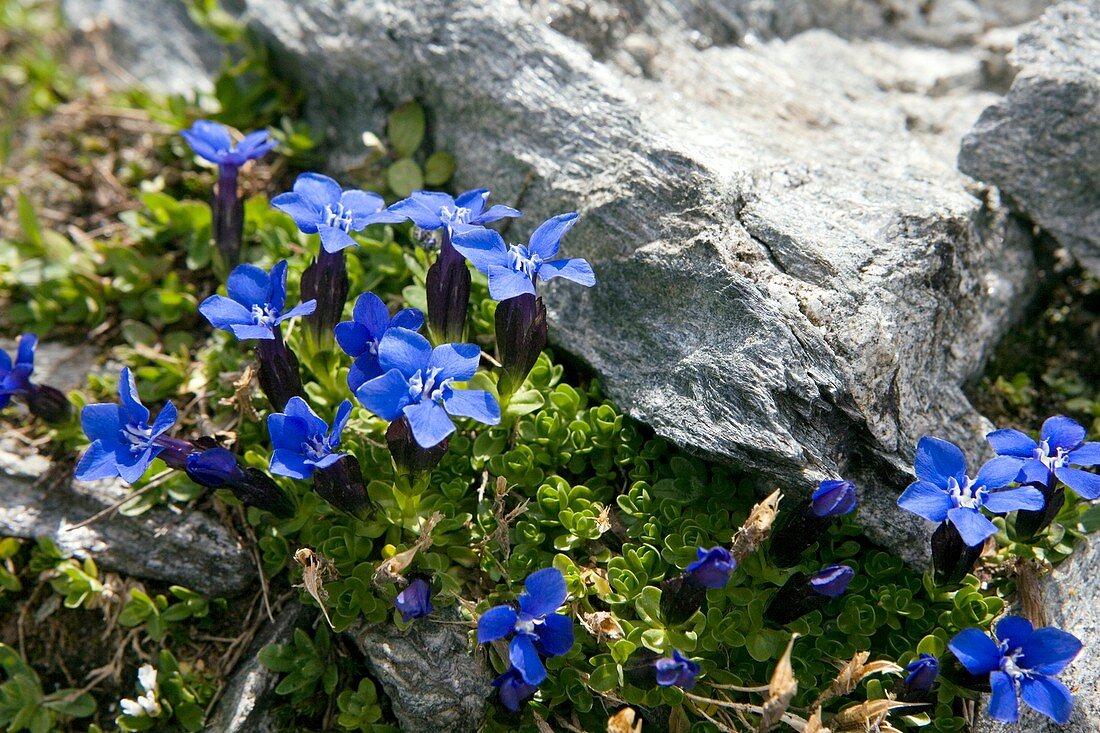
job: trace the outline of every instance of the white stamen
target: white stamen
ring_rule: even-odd
[[[353,218],[352,212],[348,210],[340,203],[326,205],[324,211],[324,225],[341,229],[346,232],[350,232],[352,224]]]

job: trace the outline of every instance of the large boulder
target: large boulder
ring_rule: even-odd
[[[1092,271],[1100,274],[1100,2],[1091,1],[1063,3],[1050,9],[1021,35],[1012,60],[1021,68],[1006,98],[985,110],[972,130],[964,138],[958,161],[962,171],[980,180],[997,186],[1011,204],[1052,234]]]
[[[679,444],[758,471],[768,480],[804,490],[822,476],[842,474],[863,482],[867,531],[911,559],[922,552],[927,529],[894,507],[917,438],[931,432],[978,450],[987,423],[969,404],[961,386],[978,373],[989,350],[1027,301],[1034,277],[1029,235],[1004,216],[994,196],[971,190],[953,165],[960,137],[995,96],[983,89],[982,58],[976,52],[845,40],[824,29],[745,47],[707,45],[687,2],[581,2],[580,20],[599,12],[606,34],[578,22],[551,28],[541,7],[510,0],[354,0],[338,5],[322,0],[244,0],[241,16],[270,44],[284,70],[310,91],[309,116],[334,144],[333,167],[354,156],[361,131],[381,129],[388,105],[415,96],[430,109],[433,143],[457,155],[460,186],[491,185],[498,200],[519,204],[529,213],[508,234],[522,239],[546,215],[577,209],[582,221],[564,242],[565,255],[590,258],[600,283],[590,290],[554,283],[545,292],[556,343],[594,367],[608,392],[627,412]]]

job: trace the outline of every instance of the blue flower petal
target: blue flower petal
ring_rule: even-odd
[[[281,260],[272,267],[269,277],[269,290],[265,302],[273,309],[275,313],[280,313],[284,310],[286,298],[286,284],[288,268],[288,264],[286,260]]]
[[[227,280],[227,291],[230,298],[249,309],[253,306],[262,306],[268,304],[268,299],[271,289],[271,278],[267,272],[256,266],[248,264],[243,264],[236,267],[230,274]]]
[[[1052,627],[1045,627],[1036,631],[1021,644],[1023,656],[1018,660],[1020,665],[1028,669],[1042,674],[1051,675],[1059,674],[1078,654],[1082,648],[1082,642],[1071,633]]]
[[[428,362],[428,369],[435,368],[439,369],[437,380],[452,379],[461,382],[465,382],[473,378],[479,365],[481,349],[475,344],[443,344],[432,350]]]
[[[156,438],[168,430],[175,424],[177,417],[177,409],[172,402],[166,402],[152,425],[152,438]]]
[[[456,197],[454,201],[455,206],[468,209],[470,212],[470,220],[476,219],[483,212],[485,204],[490,194],[489,190],[485,188],[480,188],[467,191]]]
[[[567,213],[552,217],[538,226],[529,239],[528,248],[531,252],[537,254],[544,260],[549,260],[557,254],[562,237],[573,227],[579,216],[575,213]]]
[[[364,383],[379,376],[383,373],[374,354],[366,353],[355,359],[350,367],[347,380],[351,393],[355,394]]]
[[[1022,487],[992,492],[986,497],[984,505],[988,510],[996,514],[1002,514],[1016,510],[1040,511],[1045,507],[1045,498],[1040,490],[1030,487]]]
[[[305,427],[306,436],[324,436],[328,430],[328,425],[323,419],[319,417],[306,401],[299,396],[292,396],[284,408],[284,414],[293,419],[300,420]]]
[[[407,380],[397,369],[392,369],[378,376],[365,382],[355,391],[355,396],[365,408],[384,420],[391,421],[401,416],[402,410],[409,402],[408,385]]]
[[[491,265],[488,270],[490,297],[499,302],[525,293],[534,295],[536,291],[532,279],[525,274],[503,266]]]
[[[293,185],[293,191],[298,194],[311,205],[320,211],[327,205],[338,203],[342,192],[341,186],[333,179],[318,173],[308,172],[299,175]]]
[[[397,327],[417,331],[421,328],[424,322],[424,315],[419,309],[413,308],[408,308],[400,311],[395,315],[388,325],[391,328]]]
[[[1038,484],[1049,485],[1052,480],[1052,472],[1047,466],[1037,459],[1029,459],[1024,462],[1016,481],[1022,484]]]
[[[956,528],[967,546],[974,547],[980,545],[989,537],[997,532],[996,526],[977,509],[961,507],[955,507],[948,512],[948,519]]]
[[[915,460],[915,470],[917,477],[943,488],[947,487],[949,478],[955,478],[958,483],[963,484],[966,471],[966,461],[963,452],[955,444],[929,436],[923,436],[918,443]]]
[[[159,448],[155,449],[147,448],[144,452],[126,464],[119,463],[119,476],[127,483],[132,484],[139,480],[148,468],[156,454],[160,452]],[[116,458],[119,456],[116,451]]]
[[[330,467],[349,454],[345,453],[330,453],[317,460],[306,458],[306,463],[311,464],[318,469],[322,469]]]
[[[933,522],[941,522],[945,520],[949,511],[953,505],[947,493],[936,485],[925,481],[916,481],[910,485],[898,500],[899,507]]]
[[[369,346],[373,341],[370,331],[360,323],[353,321],[345,321],[337,324],[334,328],[334,332],[337,343],[346,354],[354,358],[361,356],[367,353]]]
[[[494,396],[487,391],[479,390],[452,390],[450,394],[444,401],[444,407],[448,414],[455,416],[471,418],[484,424],[491,425],[499,424],[501,416],[499,404]]]
[[[1053,452],[1056,449],[1061,448],[1068,451],[1077,448],[1084,440],[1086,436],[1085,428],[1070,418],[1063,416],[1054,416],[1047,419],[1041,428],[1040,439],[1046,441]]]
[[[352,405],[350,401],[345,399],[340,404],[337,409],[334,417],[333,424],[330,434],[330,444],[334,447],[339,445],[343,431],[351,415]]]
[[[358,226],[355,220],[376,213],[385,207],[384,199],[379,194],[355,189],[350,189],[342,192],[339,201],[346,211],[353,212],[353,230],[359,230],[363,226]]]
[[[481,272],[487,274],[490,267],[495,266],[508,266],[508,254],[505,242],[499,233],[492,230],[481,228],[473,228],[454,235],[452,242],[453,247]]]
[[[421,448],[430,448],[436,446],[455,431],[455,426],[442,406],[433,401],[425,399],[405,406],[402,411],[409,423],[415,441]]]
[[[1012,650],[1021,648],[1034,632],[1033,624],[1026,618],[1019,616],[1005,616],[995,627],[996,638],[1001,642],[1007,642],[1008,648]]]
[[[149,411],[140,401],[134,376],[128,367],[124,367],[120,373],[118,388],[119,397],[125,412],[127,422],[138,422],[147,425],[149,418]]]
[[[354,322],[359,324],[367,330],[367,338],[376,339],[380,338],[391,321],[388,309],[380,297],[372,292],[365,292],[358,297],[354,306],[353,315]],[[417,327],[410,330],[417,330]]]
[[[81,411],[80,418],[81,426],[86,436],[92,441],[101,439],[107,441],[111,446],[118,441],[118,435],[123,423],[127,419],[123,410],[118,405],[110,403],[99,403],[85,406]]]
[[[990,676],[990,682],[992,690],[989,707],[989,713],[992,718],[1003,722],[1014,723],[1018,721],[1018,703],[1014,683],[1009,675],[1001,671],[995,671]]]
[[[984,487],[988,489],[997,489],[1005,486],[1013,482],[1019,474],[1021,466],[1020,458],[1005,456],[999,456],[990,460],[982,466],[974,480],[974,485]]]
[[[557,568],[550,567],[536,571],[527,577],[525,581],[525,592],[519,596],[520,611],[532,617],[543,617],[555,612],[566,600],[568,593],[566,582],[563,575]]]
[[[234,325],[251,325],[253,320],[251,311],[243,305],[232,299],[219,295],[212,295],[205,299],[198,307],[199,312],[207,319],[214,328],[227,330]]]
[[[37,335],[28,333],[21,336],[17,347],[17,355],[15,361],[16,365],[33,366],[35,351],[37,343]]]
[[[301,231],[307,234],[317,233],[317,226],[323,221],[322,212],[298,193],[289,192],[278,195],[271,200],[271,205],[291,216]]]
[[[485,643],[505,637],[513,632],[517,618],[516,612],[509,606],[501,605],[489,609],[478,619],[477,638],[479,643]]]
[[[476,224],[486,224],[494,222],[504,218],[518,218],[523,216],[522,212],[514,208],[498,204],[491,207],[486,211],[475,218]]]
[[[395,203],[388,208],[389,212],[411,219],[417,227],[427,230],[439,229],[442,225],[439,214],[438,209],[433,210],[428,208],[419,201],[411,197]]]
[[[91,444],[81,457],[76,467],[74,475],[77,480],[84,481],[90,481],[118,477],[118,472],[114,450],[106,448],[102,442],[97,440]]]
[[[595,285],[596,281],[592,268],[586,260],[578,258],[555,260],[541,263],[538,272],[539,277],[545,282],[555,278],[560,277],[588,287]]]
[[[1069,453],[1067,459],[1067,463],[1071,465],[1077,465],[1089,467],[1100,464],[1100,442],[1087,442]]]
[[[1090,500],[1100,497],[1100,476],[1083,470],[1071,468],[1060,468],[1055,470],[1056,477],[1083,498]]]
[[[546,656],[558,656],[566,654],[572,647],[574,643],[574,627],[570,618],[556,613],[551,613],[545,617],[544,623],[537,628],[538,645]]]
[[[306,479],[312,475],[315,467],[307,462],[305,458],[296,450],[277,448],[273,452],[270,462],[269,469],[272,474],[298,479]]]
[[[972,675],[983,675],[999,668],[1002,657],[998,644],[977,628],[968,628],[959,633],[949,642],[948,646],[957,658]]]
[[[1000,429],[986,435],[986,439],[997,454],[1027,458],[1033,457],[1035,451],[1039,445],[1031,438],[1020,431],[1013,429]]]
[[[256,340],[267,340],[274,339],[274,333],[271,327],[258,325],[230,325],[228,329],[239,341]]]
[[[509,649],[509,658],[511,663],[520,673],[525,683],[538,686],[546,679],[547,673],[538,653],[530,639],[524,635],[517,635],[512,639]]]
[[[309,438],[309,431],[306,421],[300,418],[281,413],[268,414],[267,421],[267,426],[272,445],[275,448],[299,452],[302,444]]]
[[[432,353],[431,345],[426,338],[411,330],[399,328],[388,329],[379,343],[378,355],[381,368],[386,371],[396,369],[407,378],[412,377],[417,371],[426,369]]]
[[[1020,695],[1023,701],[1032,708],[1062,725],[1068,722],[1072,714],[1073,702],[1072,693],[1059,681],[1049,677],[1026,676],[1020,680]]]
[[[276,326],[291,318],[310,315],[315,312],[318,302],[314,299],[310,299],[296,306],[283,314],[276,319]]]

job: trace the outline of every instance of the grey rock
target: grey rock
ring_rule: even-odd
[[[402,633],[391,624],[369,625],[362,623],[346,632],[365,655],[367,668],[383,688],[402,730],[408,733],[462,733],[478,730],[484,720],[486,704],[492,692],[492,676],[483,649],[470,649],[468,628],[454,611],[441,611],[429,617],[419,619]]]
[[[977,179],[995,185],[1015,207],[1052,234],[1086,266],[1100,274],[1100,1],[1060,3],[1021,34],[1013,59],[1021,69],[1005,98],[985,111],[963,141],[958,160],[960,169]]]
[[[1084,647],[1078,656],[1058,678],[1074,693],[1075,704],[1071,720],[1063,727],[1023,706],[1019,724],[1007,725],[989,719],[985,713],[989,696],[984,696],[975,733],[1013,733],[1020,730],[1035,733],[1095,733],[1100,727],[1100,611],[1095,600],[1100,597],[1100,575],[1096,571],[1100,558],[1100,546],[1093,535],[1084,547],[1080,547],[1041,584],[1048,624],[1073,633],[1083,642]]]
[[[281,674],[270,671],[259,662],[258,654],[262,648],[270,644],[283,644],[291,642],[294,630],[303,614],[303,606],[295,599],[280,611],[274,623],[269,623],[253,640],[238,666],[233,672],[220,699],[206,724],[206,729],[220,733],[278,733],[283,729],[279,727],[272,710],[279,699],[274,691]]]

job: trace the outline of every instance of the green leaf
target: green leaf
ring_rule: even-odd
[[[419,166],[411,158],[401,158],[391,165],[386,171],[386,179],[388,187],[398,196],[405,197],[424,186],[424,179]]]
[[[455,159],[451,154],[444,151],[437,151],[428,157],[424,165],[424,182],[430,186],[441,186],[448,182],[453,175],[456,165]]]
[[[413,155],[420,146],[425,134],[426,124],[425,115],[422,107],[415,101],[410,101],[393,110],[388,117],[387,135],[392,149],[400,158],[407,158]]]
[[[594,690],[601,692],[607,692],[622,684],[620,667],[615,664],[603,664],[594,669],[589,678],[589,686]]]

